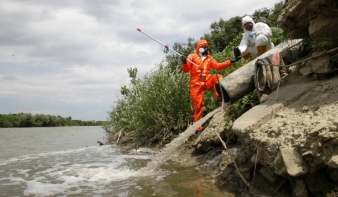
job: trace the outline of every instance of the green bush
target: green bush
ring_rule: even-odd
[[[121,88],[122,98],[118,99],[118,100],[110,113],[110,124],[111,128],[109,132],[116,132],[122,129],[125,131],[131,131],[141,137],[148,139],[158,135],[167,136],[172,136],[173,134],[177,134],[186,128],[188,123],[191,119],[191,115],[192,109],[190,103],[188,83],[188,78],[189,76],[181,72],[181,68],[179,64],[175,69],[162,65],[160,65],[151,71],[142,79],[136,79],[135,71],[131,73],[132,69],[128,69],[131,79],[131,86],[128,90],[125,86]]]

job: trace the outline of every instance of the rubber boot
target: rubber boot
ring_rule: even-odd
[[[203,130],[203,126],[200,126],[195,132],[195,136],[197,137],[201,134]]]
[[[222,98],[219,96],[217,100],[218,106],[222,106]]]
[[[262,46],[257,46],[258,54],[261,55],[266,52],[266,45]]]
[[[202,131],[198,131],[198,129],[195,133],[195,136],[198,137],[201,135]]]

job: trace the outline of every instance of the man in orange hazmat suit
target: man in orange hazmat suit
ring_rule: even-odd
[[[207,40],[199,40],[196,47],[195,53],[191,53],[186,58],[183,54],[181,57],[182,63],[182,70],[186,73],[190,72],[190,96],[193,106],[193,122],[196,122],[202,118],[202,109],[204,105],[204,91],[209,89],[214,88],[214,95],[216,99],[220,100],[219,96],[216,90],[215,86],[219,79],[224,77],[221,75],[210,75],[210,69],[221,70],[230,67],[232,64],[240,59],[240,57],[231,60],[227,60],[219,64],[209,53],[209,46]],[[197,137],[202,131],[204,129],[201,125],[196,132]]]

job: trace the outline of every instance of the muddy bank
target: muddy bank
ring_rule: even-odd
[[[232,123],[225,123],[226,109],[215,114],[210,120],[209,124],[197,139],[193,134],[173,153],[169,159],[182,165],[197,168],[202,174],[206,174],[214,179],[215,185],[228,191],[241,192],[243,197],[251,195],[280,196],[334,196],[338,193],[334,190],[338,182],[338,75],[325,79],[315,80],[311,78],[290,76],[282,87],[268,96],[264,102],[248,111]],[[111,141],[124,149],[132,150],[138,150],[137,140],[129,134],[123,132],[121,136],[117,135]],[[154,154],[164,146],[149,145]],[[226,144],[226,149],[221,142],[219,136]]]
[[[327,79],[315,80],[304,77],[290,77],[283,87],[269,95],[264,102],[245,113],[233,123],[223,130],[225,113],[215,114],[210,124],[200,137],[191,141],[190,146],[195,150],[191,153],[200,153],[201,155],[195,157],[200,168],[210,172],[215,179],[215,183],[220,187],[233,188],[238,189],[244,193],[249,194],[249,184],[251,193],[273,196],[325,196],[329,193],[333,194],[338,181],[338,75]],[[216,131],[228,145],[226,151],[215,133]],[[235,160],[238,170],[234,164]]]
[[[300,76],[290,76],[278,90],[271,93],[261,104],[254,107],[240,117],[235,122],[225,123],[226,109],[214,115],[200,137],[196,138],[193,134],[176,149],[168,159],[177,162],[181,165],[198,168],[201,174],[206,174],[214,179],[215,185],[228,191],[240,192],[244,196],[254,195],[279,196],[334,196],[338,194],[335,190],[338,184],[338,75],[329,78],[313,80],[312,78]],[[141,150],[134,136],[127,133],[116,134],[112,142],[127,150]],[[167,142],[162,142],[162,145],[148,144],[155,155]],[[224,147],[219,137],[226,143]]]

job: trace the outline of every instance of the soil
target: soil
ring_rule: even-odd
[[[220,188],[242,193],[242,196],[331,196],[338,196],[338,95],[338,76],[331,76],[330,78],[316,79],[316,85],[310,91],[306,91],[296,99],[276,111],[263,121],[259,122],[245,131],[240,133],[231,129],[232,123],[225,124],[226,109],[216,113],[210,121],[208,125],[198,138],[193,135],[178,148],[176,156],[170,159],[183,165],[194,167],[214,178],[216,185]],[[118,145],[128,149],[137,148],[132,136],[124,135],[120,136]],[[300,81],[288,78],[287,84],[291,85]],[[313,79],[305,79],[313,83]],[[224,143],[222,144],[220,137]]]
[[[331,77],[314,81],[304,77],[289,79],[285,88],[299,82],[299,78],[314,84],[312,89],[306,90],[299,96],[278,110],[273,111],[273,114],[243,131],[233,131],[227,128],[223,131],[215,129],[215,125],[224,125],[220,114],[215,114],[209,126],[200,137],[192,141],[190,145],[194,148],[194,152],[205,153],[200,156],[191,157],[198,161],[198,167],[212,173],[218,186],[228,188],[236,188],[245,193],[253,195],[282,196],[338,196],[334,188],[338,186],[338,158],[338,76]],[[223,139],[227,141],[225,149],[217,138],[215,132],[220,134]],[[234,164],[234,160],[237,164],[237,169]]]

